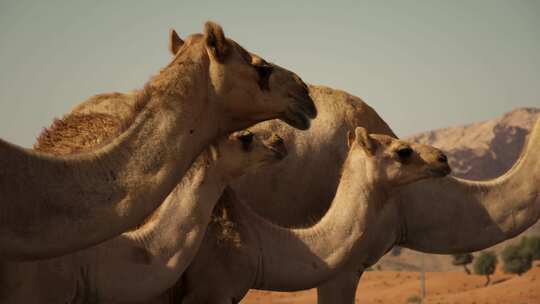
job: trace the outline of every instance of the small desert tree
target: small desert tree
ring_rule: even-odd
[[[523,248],[524,252],[531,255],[532,260],[540,260],[540,236],[534,236],[530,237],[523,237],[521,241],[520,246]]]
[[[471,273],[467,266],[468,264],[472,263],[474,258],[472,254],[470,253],[464,253],[462,254],[454,254],[452,255],[453,259],[452,264],[456,266],[463,266],[465,271],[469,276]]]
[[[422,303],[422,299],[417,295],[413,295],[408,298],[406,303],[409,304],[420,304]]]
[[[520,275],[528,271],[532,266],[532,257],[531,253],[527,252],[526,248],[522,244],[518,245],[509,245],[503,250],[501,254],[503,262],[503,268],[504,272],[509,273],[514,273]]]
[[[474,272],[477,274],[486,276],[487,280],[485,284],[487,286],[490,282],[490,277],[494,272],[496,268],[497,262],[497,257],[493,252],[487,251],[481,253],[475,260],[473,267],[474,267]]]

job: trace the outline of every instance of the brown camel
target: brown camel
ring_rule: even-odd
[[[153,298],[161,294],[175,283],[194,257],[204,236],[214,207],[228,182],[244,173],[278,161],[286,155],[286,150],[282,141],[278,136],[274,135],[266,139],[260,138],[249,132],[237,132],[229,137],[221,140],[197,158],[182,180],[164,202],[142,227],[85,250],[53,259],[28,262],[5,262],[0,276],[0,303],[100,303],[137,302]]]
[[[237,303],[251,288],[284,291],[312,288],[340,273],[344,267],[361,267],[370,262],[369,248],[379,236],[378,217],[383,216],[392,208],[389,198],[398,187],[423,179],[446,176],[450,171],[446,156],[437,149],[424,145],[407,143],[386,135],[368,134],[364,128],[359,127],[349,137],[350,150],[343,166],[339,185],[330,208],[318,222],[310,227],[300,228],[285,228],[275,225],[259,216],[236,199],[232,190],[225,195],[229,198],[224,200],[240,236],[240,246],[219,243],[215,235],[209,230],[197,255],[184,274],[180,288],[183,295],[182,303]]]
[[[124,119],[120,120],[117,116],[71,117],[83,121],[81,125],[97,124],[110,133],[107,140],[99,140],[92,134],[69,129],[64,132],[76,137],[83,144],[93,144],[96,148],[76,155],[56,156],[21,148],[0,140],[0,215],[0,257],[7,259],[33,259],[57,256],[103,242],[138,224],[161,203],[179,181],[199,153],[218,136],[268,119],[279,118],[299,129],[307,129],[316,112],[305,85],[297,75],[278,66],[268,63],[258,56],[248,52],[232,40],[225,38],[222,28],[215,23],[207,22],[204,34],[193,34],[183,42],[173,30],[170,36],[170,48],[175,54],[173,60],[145,85],[144,89],[131,94],[133,100],[129,113],[122,113]],[[56,143],[53,133],[45,132],[41,139],[42,147]],[[53,126],[52,130],[64,128],[63,122],[59,121]]]

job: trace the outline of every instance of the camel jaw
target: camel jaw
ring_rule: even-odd
[[[431,176],[436,177],[444,177],[450,174],[451,173],[451,169],[447,164],[446,166],[442,166],[428,169],[428,173],[429,172]]]
[[[282,116],[278,118],[292,127],[301,130],[306,130],[310,128],[310,119],[303,112],[293,111],[286,111]]]
[[[309,129],[310,125],[310,120],[316,118],[317,114],[317,110],[312,99],[307,91],[299,95],[290,93],[288,95],[292,100],[290,104],[285,111],[281,114],[279,118],[286,123],[295,128],[301,130],[305,130]]]

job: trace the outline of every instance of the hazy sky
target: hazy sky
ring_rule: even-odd
[[[518,106],[540,106],[540,1],[502,1],[496,0],[474,1],[264,1],[58,1],[0,0],[0,137],[30,147],[41,128],[93,94],[139,88],[168,61],[167,40],[168,29],[173,26],[182,35],[201,31],[205,20],[214,20],[222,25],[226,34],[247,48],[269,60],[297,72],[306,82],[326,85],[345,90],[362,98],[377,110],[396,132],[401,136],[425,130],[492,118]]]

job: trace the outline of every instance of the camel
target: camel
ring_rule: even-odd
[[[382,218],[379,243],[373,251],[373,260],[377,260],[394,245],[401,246],[430,253],[450,254],[480,250],[514,237],[535,223],[540,216],[540,198],[538,194],[539,167],[532,159],[530,165],[519,166],[518,175],[514,169],[500,179],[483,182],[475,182],[449,177],[433,181],[423,181],[400,188],[392,199],[397,200],[393,212]],[[371,133],[378,133],[396,137],[392,130],[373,108],[357,97],[342,91],[323,86],[309,85],[309,92],[318,110],[317,118],[312,120],[310,129],[300,132],[276,120],[260,123],[250,129],[259,133],[277,132],[288,143],[289,153],[287,159],[259,173],[248,174],[236,180],[232,187],[240,198],[262,217],[276,224],[287,227],[299,227],[308,226],[322,217],[328,209],[338,185],[341,167],[348,151],[345,139],[347,131],[359,125],[365,128]],[[337,276],[318,287],[319,296],[336,299],[333,303],[348,303],[354,301],[354,296],[362,271],[354,269]],[[98,100],[84,102],[71,114],[116,113],[117,108],[133,108],[134,98],[126,94],[109,94]],[[534,148],[530,148],[527,158],[534,158]],[[530,147],[536,147],[533,139]],[[347,300],[339,300],[341,296]]]
[[[507,173],[495,179],[481,182],[450,177],[434,180],[425,180],[402,187],[395,192],[391,199],[396,202],[389,211],[378,219],[378,237],[366,253],[374,263],[395,245],[428,253],[445,254],[469,252],[481,250],[516,236],[537,222],[540,217],[540,160],[536,152],[540,147],[540,121],[537,121],[519,160]],[[310,93],[319,111],[319,116],[312,123],[310,130],[304,133],[299,133],[275,121],[264,122],[249,129],[255,132],[278,132],[289,144],[289,156],[285,161],[261,173],[248,174],[233,183],[233,188],[241,200],[247,203],[260,216],[276,224],[289,227],[304,227],[321,218],[328,209],[339,182],[339,171],[335,166],[344,162],[346,155],[346,143],[340,138],[348,127],[357,123],[370,131],[395,136],[386,123],[378,116],[374,110],[358,98],[342,91],[320,86],[310,86]],[[354,303],[354,297],[363,269],[353,267],[318,286],[319,303]],[[301,171],[303,178],[298,178]]]
[[[89,132],[82,136],[80,130],[64,130],[66,134],[77,137],[83,146],[91,142],[96,148],[74,155],[54,155],[25,149],[0,140],[0,202],[1,206],[0,233],[0,257],[4,259],[27,260],[59,256],[103,242],[135,226],[160,205],[185,173],[197,155],[210,143],[222,134],[247,127],[263,120],[278,118],[299,129],[307,129],[316,112],[305,83],[295,74],[248,52],[234,41],[226,38],[221,27],[208,21],[203,34],[190,35],[184,42],[173,30],[170,35],[170,49],[175,55],[172,61],[147,83],[142,90],[132,93],[133,101],[129,113],[123,113],[122,121],[115,116],[71,117],[83,121],[81,125],[97,123],[110,135],[107,140],[101,141]],[[56,142],[52,134],[45,132],[41,140],[44,146]],[[65,125],[59,120],[52,129],[62,129]]]
[[[535,136],[531,135],[531,143],[525,154],[531,164],[516,167],[501,179],[483,182],[475,182],[449,177],[433,181],[423,181],[400,188],[392,199],[397,201],[392,211],[380,219],[380,232],[378,243],[373,246],[372,259],[376,261],[395,244],[400,246],[431,253],[450,254],[484,249],[517,235],[535,223],[540,216],[540,199],[538,193],[539,168],[534,159]],[[241,200],[245,202],[262,217],[276,224],[287,227],[297,227],[308,226],[322,217],[327,210],[336,190],[340,174],[339,168],[343,164],[347,151],[346,132],[356,126],[363,126],[371,133],[378,133],[396,137],[390,128],[374,109],[360,99],[345,92],[323,86],[309,85],[309,91],[319,113],[308,131],[299,132],[275,120],[261,123],[250,129],[259,133],[277,132],[288,143],[289,153],[286,159],[260,173],[247,174],[233,182],[233,188]],[[334,299],[333,303],[352,303],[357,285],[362,273],[362,269],[351,269],[318,286],[319,297]],[[132,96],[125,94],[109,94],[98,100],[90,100],[78,106],[72,114],[115,113],[120,106],[130,110],[135,102]],[[519,187],[508,186],[513,184]]]
[[[450,173],[447,157],[439,150],[430,146],[408,143],[386,135],[368,134],[365,128],[359,127],[347,137],[350,149],[341,172],[341,178],[331,206],[322,218],[311,227],[299,228],[284,228],[267,221],[236,200],[233,193],[229,193],[228,208],[241,236],[241,249],[231,246],[220,246],[214,235],[207,235],[199,252],[184,274],[181,286],[184,304],[199,303],[237,303],[250,288],[283,291],[299,290],[314,287],[339,273],[343,267],[362,267],[370,262],[369,247],[379,237],[377,219],[391,210],[388,199],[397,188],[423,179],[441,177]]]
[[[4,263],[2,275],[4,283],[0,284],[0,303],[98,303],[136,302],[153,298],[161,294],[175,283],[194,257],[204,236],[212,214],[212,210],[229,182],[242,174],[279,161],[285,157],[287,151],[282,140],[275,134],[266,139],[249,132],[237,132],[213,145],[197,158],[182,180],[168,196],[165,201],[141,227],[93,247],[65,256],[53,259],[21,263]]]

